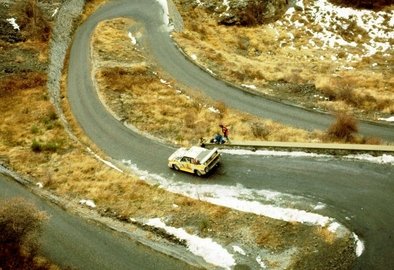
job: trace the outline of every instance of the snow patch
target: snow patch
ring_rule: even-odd
[[[213,113],[215,113],[219,114],[220,112],[221,111],[213,107],[210,107],[207,109]]]
[[[51,17],[57,16],[56,15],[58,12],[58,8],[56,8],[52,14]]]
[[[381,121],[394,122],[394,116],[390,116],[392,117],[384,118],[379,118],[377,119]]]
[[[314,207],[314,210],[320,210],[325,208],[326,206],[326,205],[320,202]]]
[[[14,29],[20,31],[20,28],[18,24],[16,23],[16,19],[14,18],[10,18],[5,20],[12,25]]]
[[[267,266],[266,266],[261,257],[262,256],[257,256],[256,259],[257,263],[259,264],[262,269],[266,269]]]
[[[92,200],[83,199],[79,201],[80,204],[85,205],[86,205],[92,208],[96,208],[96,205],[93,200]]]
[[[255,201],[246,201],[238,198],[234,198],[222,196],[220,194],[216,194],[217,197],[205,197],[204,195],[200,195],[200,199],[218,205],[220,205],[234,209],[245,212],[253,213],[259,215],[261,215],[275,219],[280,220],[291,222],[298,222],[313,225],[317,225],[323,227],[327,225],[332,219],[328,217],[298,209],[277,207],[275,206],[263,204],[259,202]]]
[[[136,45],[137,44],[137,40],[136,39],[132,34],[130,31],[128,34],[128,36],[130,39],[133,45]]]
[[[220,152],[232,155],[247,155],[251,156],[255,155],[264,156],[287,157],[305,157],[322,158],[333,157],[332,155],[316,154],[312,153],[300,152],[297,151],[293,152],[280,151],[264,150],[259,150],[255,151],[238,149],[221,149]],[[345,159],[354,159],[362,161],[366,161],[374,163],[385,164],[390,164],[394,165],[394,156],[392,155],[384,154],[380,156],[373,156],[369,154],[358,154],[356,155],[349,155],[342,157]]]
[[[229,0],[223,0],[223,6],[227,7],[226,8],[226,12],[230,10]]]
[[[172,30],[170,26],[169,13],[168,3],[167,0],[155,0],[162,6],[163,12],[163,20],[164,24],[169,28],[166,30],[170,31]]]
[[[257,88],[255,85],[241,84],[241,86],[247,88],[251,89],[256,90]]]
[[[335,233],[342,225],[336,222],[332,222],[328,227],[327,229],[331,232]]]
[[[351,234],[353,235],[355,241],[356,247],[356,253],[357,257],[360,257],[364,251],[365,250],[365,246],[364,244],[355,233]]]
[[[295,2],[294,7],[289,8],[285,14],[285,17],[281,24],[275,22],[275,25],[285,27],[289,26],[295,29],[303,29],[313,37],[309,43],[313,47],[320,47],[321,49],[330,48],[338,48],[338,46],[356,48],[360,50],[359,54],[363,57],[371,56],[379,52],[383,53],[390,50],[393,46],[389,43],[394,37],[394,32],[391,30],[394,26],[394,11],[381,11],[377,12],[369,10],[362,10],[345,7],[336,6],[325,0],[318,0],[310,2],[306,7],[301,0]],[[358,37],[354,37],[354,41],[348,41],[342,36],[346,33],[352,35],[358,35]],[[319,26],[317,31],[312,27],[306,29],[305,21]],[[294,35],[290,32],[288,35],[290,41],[289,48],[293,48]],[[295,13],[297,13],[297,17],[294,17]],[[318,46],[316,43],[322,43]],[[364,35],[358,34],[360,32]],[[364,39],[365,41],[358,41]]]
[[[150,219],[146,224],[150,226],[163,229],[168,233],[177,237],[178,238],[186,241],[188,250],[194,254],[203,258],[207,262],[225,269],[231,269],[231,267],[235,265],[235,261],[232,255],[224,248],[220,245],[209,238],[201,238],[195,235],[191,235],[181,228],[177,228],[168,226],[158,218]]]
[[[211,69],[207,68],[206,69],[211,75],[216,76],[216,75]]]
[[[244,256],[246,255],[245,251],[241,248],[238,246],[235,245],[233,246],[232,247],[234,251],[235,252],[236,252]]]
[[[392,155],[384,154],[381,156],[373,156],[369,154],[360,154],[356,155],[351,155],[345,156],[345,158],[352,159],[354,159],[364,161],[368,161],[373,163],[384,164],[389,164],[394,165],[394,156]]]
[[[262,150],[253,151],[249,150],[235,149],[223,149],[219,152],[234,155],[252,155],[269,156],[286,157],[284,156],[293,157],[329,157],[329,155],[318,154],[302,152],[298,151],[290,152],[282,151]]]

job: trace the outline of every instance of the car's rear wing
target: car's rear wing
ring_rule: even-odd
[[[203,164],[207,162],[212,156],[217,156],[218,154],[218,148],[216,148],[212,149],[207,155],[206,154],[204,158],[200,160],[200,163]]]

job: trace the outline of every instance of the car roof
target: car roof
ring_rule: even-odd
[[[175,152],[171,155],[169,159],[173,159],[177,157],[186,157],[193,158],[199,160],[200,160],[205,157],[208,152],[210,152],[210,151],[204,148],[196,146],[192,146],[192,147],[188,149],[186,148],[180,148]]]
[[[207,150],[206,149],[201,147],[194,146],[190,148],[185,154],[185,156],[197,159],[199,159],[200,156],[205,156],[201,154],[206,154],[203,152],[207,152]]]

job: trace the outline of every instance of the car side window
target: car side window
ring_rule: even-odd
[[[187,157],[183,157],[181,160],[181,162],[190,162],[189,158]]]

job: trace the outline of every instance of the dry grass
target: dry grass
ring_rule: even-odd
[[[338,114],[337,115],[336,120],[329,128],[327,132],[327,134],[333,138],[335,140],[339,140],[347,142],[353,142],[354,138],[354,134],[357,133],[358,129],[357,122],[352,116],[342,113]]]
[[[13,96],[17,92],[23,91],[27,89],[33,88],[40,87],[44,86],[46,82],[46,75],[42,73],[34,72],[24,73],[16,75],[12,75],[4,77],[0,82],[0,98]]]
[[[109,0],[86,0],[85,2],[84,11],[82,15],[81,16],[81,22],[84,21],[92,14],[98,9],[105,4]]]
[[[349,66],[348,55],[360,54],[360,46],[341,51],[336,48],[319,49],[311,45],[312,35],[306,28],[312,28],[316,32],[321,32],[321,28],[309,14],[306,19],[301,19],[300,14],[294,14],[306,26],[301,28],[290,28],[279,24],[244,27],[235,26],[229,27],[218,24],[210,12],[201,8],[190,9],[185,5],[178,4],[178,8],[181,12],[185,23],[185,30],[180,33],[173,33],[174,38],[187,54],[197,56],[196,63],[211,70],[220,77],[236,84],[255,85],[263,94],[289,100],[310,107],[317,107],[323,110],[351,111],[362,117],[373,119],[380,115],[394,114],[392,71],[383,68],[392,60],[392,56],[384,57],[380,54],[370,57],[365,57],[357,63],[350,64],[353,70],[343,70],[343,67]],[[268,81],[282,81],[298,84],[311,84],[316,86],[315,91],[308,94],[303,93],[285,92],[279,89],[270,89],[266,87]],[[369,35],[355,24],[350,24],[346,31],[337,33],[349,42],[354,41],[362,44],[368,41]],[[318,98],[313,99],[313,95],[328,95],[331,100],[322,102]],[[322,87],[322,80],[330,83]],[[371,68],[372,64],[382,68]],[[313,39],[318,45],[321,41]]]
[[[330,100],[339,102],[342,101],[346,103],[345,107],[350,106],[362,108],[369,111],[380,111],[389,114],[394,113],[394,99],[390,91],[394,86],[392,79],[387,78],[382,74],[376,74],[369,72],[368,76],[366,76],[366,72],[354,72],[351,74],[348,72],[342,74],[342,76],[333,77],[325,76],[319,76],[316,80],[316,86],[322,93],[325,96]]]
[[[197,144],[201,137],[209,138],[220,131],[219,125],[223,123],[230,127],[230,139],[235,140],[259,140],[302,141],[319,140],[324,137],[318,133],[309,133],[302,130],[286,127],[268,120],[264,120],[227,108],[223,102],[215,102],[166,78],[166,83],[160,79],[166,77],[165,73],[158,74],[144,55],[142,48],[131,46],[126,33],[131,21],[120,19],[100,23],[93,36],[93,46],[94,64],[97,68],[96,77],[101,95],[106,104],[116,114],[143,131],[152,134],[157,137],[179,145]],[[132,58],[129,63],[123,59],[119,61],[118,50]],[[112,44],[116,44],[118,49],[114,50]],[[118,66],[113,65],[118,62]]]

